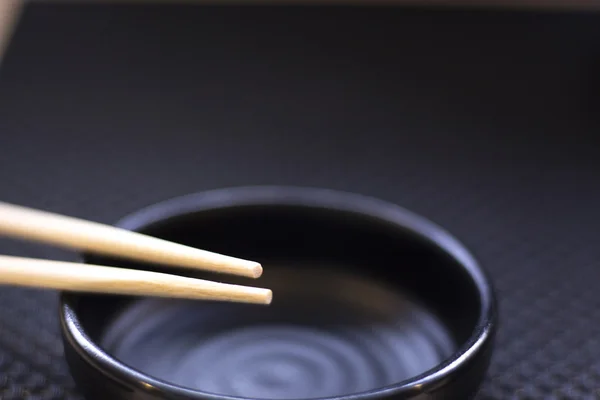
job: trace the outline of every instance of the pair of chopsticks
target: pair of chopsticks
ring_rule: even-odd
[[[0,235],[33,241],[110,256],[168,266],[216,272],[255,278],[261,277],[262,267],[259,263],[210,252],[107,225],[6,203],[0,202]],[[9,285],[82,292],[213,300],[247,303],[270,304],[273,292],[267,289],[220,283],[162,273],[106,266],[9,256],[0,256],[0,285]]]
[[[262,267],[258,263],[209,252],[110,226],[0,202],[0,235],[29,240],[128,259],[172,266],[224,273],[256,278],[262,274]],[[271,304],[272,292],[267,289],[220,283],[162,273],[105,266],[26,258],[0,255],[0,285],[9,285],[83,292],[164,297],[228,301],[246,303]],[[24,0],[0,0],[0,66],[24,5]]]
[[[121,229],[92,222],[0,202],[0,235],[35,241],[127,259],[257,278],[262,274],[262,267],[258,263],[209,252],[151,237]],[[270,304],[272,297],[271,291],[266,289],[219,283],[161,273],[104,266],[7,256],[0,255],[0,284],[85,292],[229,301],[247,303]],[[0,64],[13,33],[24,5],[24,0],[0,0]]]

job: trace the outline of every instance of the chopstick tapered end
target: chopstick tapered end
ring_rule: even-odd
[[[272,301],[272,292],[270,289],[226,284],[219,284],[220,287],[218,295],[218,299],[243,303],[266,305],[270,305]]]
[[[270,305],[272,301],[272,291],[267,289],[265,292],[264,301],[264,303],[262,304],[269,305]]]
[[[258,278],[262,275],[263,271],[262,265],[258,263],[254,263],[254,265],[250,266],[249,270],[252,278]]]

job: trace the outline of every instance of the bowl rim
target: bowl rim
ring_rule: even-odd
[[[450,233],[434,223],[398,205],[366,195],[330,189],[290,186],[241,186],[204,191],[172,198],[147,206],[120,219],[114,226],[130,230],[136,230],[160,221],[191,213],[239,206],[260,205],[284,205],[337,210],[355,213],[409,230],[454,258],[471,278],[480,298],[479,318],[471,336],[444,362],[414,377],[386,386],[352,394],[326,397],[314,397],[306,400],[373,400],[380,397],[397,395],[414,396],[428,391],[443,384],[460,371],[462,367],[475,361],[478,356],[493,339],[497,326],[497,302],[491,279],[470,251]],[[89,365],[101,373],[119,382],[146,392],[170,394],[196,400],[252,400],[248,397],[223,395],[183,387],[147,375],[122,363],[101,349],[86,333],[73,307],[78,297],[77,293],[61,292],[59,300],[60,324],[64,338],[68,344]]]

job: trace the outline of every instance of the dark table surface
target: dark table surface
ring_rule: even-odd
[[[28,6],[0,74],[0,199],[109,223],[140,207],[174,196],[212,188],[253,184],[281,184],[328,187],[373,195],[409,208],[444,226],[475,251],[496,282],[501,305],[501,324],[495,357],[479,399],[600,399],[600,180],[599,140],[600,126],[600,15],[418,10],[383,8],[293,8],[174,6],[85,6],[38,4]],[[0,399],[80,399],[64,364],[58,331],[55,293],[3,287],[0,291]],[[40,245],[1,239],[0,254],[74,260],[72,253]]]

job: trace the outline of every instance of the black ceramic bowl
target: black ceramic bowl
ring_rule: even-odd
[[[62,293],[60,315],[66,355],[73,376],[88,399],[111,400],[184,399],[221,400],[246,399],[334,399],[338,400],[397,399],[470,399],[476,392],[488,368],[496,324],[495,300],[489,280],[469,252],[444,230],[402,208],[363,196],[318,189],[267,187],[251,187],[212,191],[170,200],[143,210],[124,219],[119,226],[196,247],[262,262],[265,274],[257,280],[178,271],[186,275],[271,288],[274,300],[270,306]],[[160,270],[160,268],[85,254],[85,262]]]

